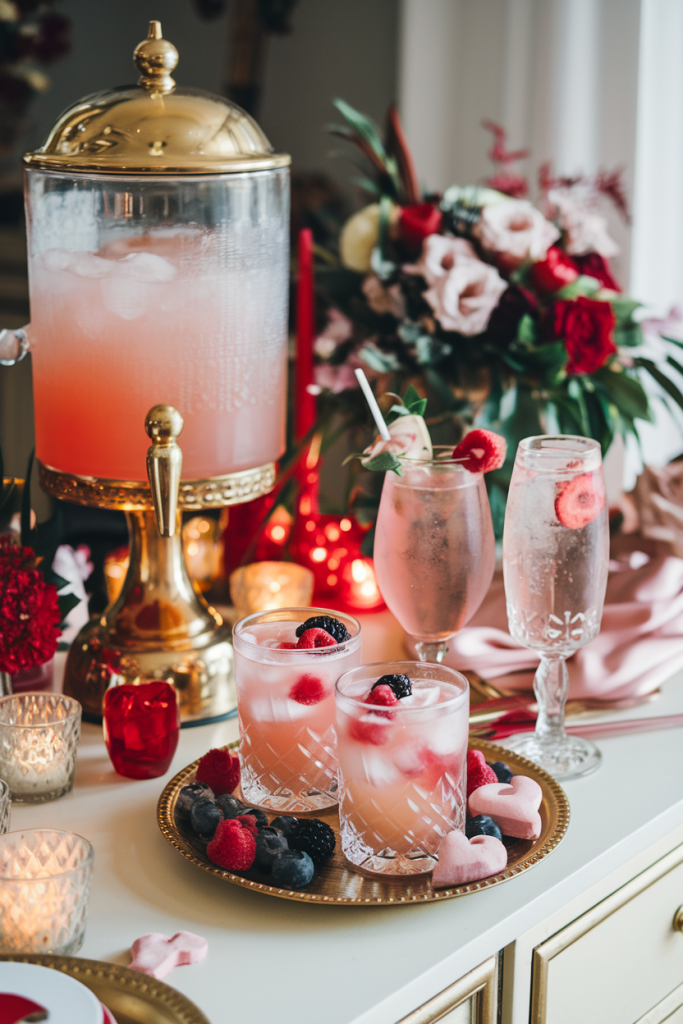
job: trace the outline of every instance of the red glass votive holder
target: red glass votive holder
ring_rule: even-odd
[[[105,743],[115,771],[122,776],[135,779],[150,779],[163,775],[168,769],[178,744],[180,719],[176,690],[168,682],[155,680],[136,684],[121,684],[106,691],[103,704],[103,727]]]

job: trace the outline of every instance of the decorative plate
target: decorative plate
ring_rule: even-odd
[[[205,1015],[188,999],[170,986],[143,973],[123,966],[71,956],[60,956],[45,954],[0,954],[0,960],[35,964],[61,971],[85,985],[115,1016],[117,1024],[210,1024]]]
[[[330,823],[337,836],[337,847],[333,858],[322,868],[317,869],[312,882],[303,890],[282,889],[269,884],[268,877],[253,869],[243,874],[232,873],[213,864],[206,854],[207,843],[175,820],[175,803],[180,789],[194,780],[198,761],[181,770],[167,785],[161,795],[157,810],[158,824],[167,841],[194,865],[213,875],[251,890],[287,899],[322,904],[355,905],[400,905],[453,898],[501,884],[534,866],[554,850],[567,832],[570,812],[567,798],[559,784],[546,772],[528,760],[506,749],[483,740],[471,739],[470,746],[482,751],[489,762],[506,761],[514,773],[527,775],[539,783],[544,794],[539,811],[542,822],[541,836],[536,840],[520,840],[508,848],[508,863],[505,871],[485,879],[460,886],[436,890],[432,887],[431,874],[391,877],[363,874],[349,864],[341,851],[338,814],[335,808],[314,815]]]

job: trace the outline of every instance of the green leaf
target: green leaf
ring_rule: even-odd
[[[417,362],[423,365],[432,365],[438,363],[452,352],[452,347],[447,343],[426,333],[419,335],[415,343]]]
[[[394,454],[387,452],[381,452],[380,454],[372,458],[362,461],[363,468],[373,471],[381,472],[392,471],[401,476],[403,472],[400,461]]]
[[[624,296],[619,296],[609,300],[610,305],[618,322],[631,321],[634,311],[642,306],[642,303]]]
[[[653,361],[643,358],[637,358],[636,364],[643,367],[672,399],[673,399],[680,408],[683,409],[683,395],[674,382],[661,371]],[[674,366],[678,365],[674,362]]]
[[[64,621],[71,610],[79,604],[81,599],[73,593],[58,596],[58,603],[59,611],[61,616],[60,625],[64,626]]]
[[[524,314],[519,321],[517,333],[517,341],[522,344],[530,347],[535,345],[538,339],[538,333],[537,324],[533,317],[529,314]]]
[[[366,342],[359,350],[358,355],[370,368],[378,372],[383,373],[397,371],[401,370],[402,366],[400,361],[394,353],[381,351],[373,342]]]
[[[403,402],[406,409],[412,414],[423,416],[427,405],[427,399],[421,397],[416,388],[411,383],[403,396]]]
[[[663,338],[662,339],[679,347],[683,349],[683,340],[677,339],[663,335],[659,335]]]
[[[593,375],[593,380],[607,391],[610,397],[621,413],[625,414],[631,419],[638,418],[650,421],[651,417],[647,396],[640,381],[624,372],[616,372],[603,367]],[[636,360],[636,364],[640,364],[642,360]]]
[[[387,156],[381,137],[375,124],[365,115],[358,111],[341,98],[335,98],[332,103],[352,128],[369,143],[376,155],[386,162]]]
[[[583,391],[580,381],[576,378],[572,378],[568,384],[567,390],[569,395],[575,402],[581,427],[581,431],[582,435],[591,437],[591,430],[589,416]]]
[[[555,297],[562,299],[573,299],[582,296],[591,296],[595,295],[602,285],[598,280],[586,275],[581,275],[572,282],[565,286],[555,293]]]

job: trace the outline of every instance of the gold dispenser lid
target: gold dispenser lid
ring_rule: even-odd
[[[160,21],[151,21],[147,39],[136,47],[133,57],[141,75],[136,86],[127,86],[87,96],[62,114],[42,147],[24,156],[24,163],[30,167],[60,171],[113,174],[164,175],[230,173],[266,170],[290,165],[290,156],[275,153],[262,130],[248,114],[230,100],[205,92],[177,87],[171,75],[178,61],[178,52],[171,43],[163,38]]]

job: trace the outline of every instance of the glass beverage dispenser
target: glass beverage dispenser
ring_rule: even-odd
[[[77,503],[127,510],[131,535],[131,564],[120,598],[74,640],[67,665],[64,691],[80,700],[87,716],[99,717],[103,692],[111,682],[163,678],[177,686],[183,719],[203,720],[228,714],[235,707],[229,627],[194,592],[186,573],[179,535],[179,512],[247,501],[272,488],[275,462],[285,445],[289,156],[275,153],[255,121],[229,100],[177,86],[170,74],[179,59],[175,46],[162,38],[160,22],[151,22],[149,36],[133,55],[141,74],[138,85],[89,96],[64,112],[41,149],[24,157],[28,227],[31,322],[24,331],[2,333],[0,357],[7,361],[32,351],[37,455],[43,484],[52,495]]]

